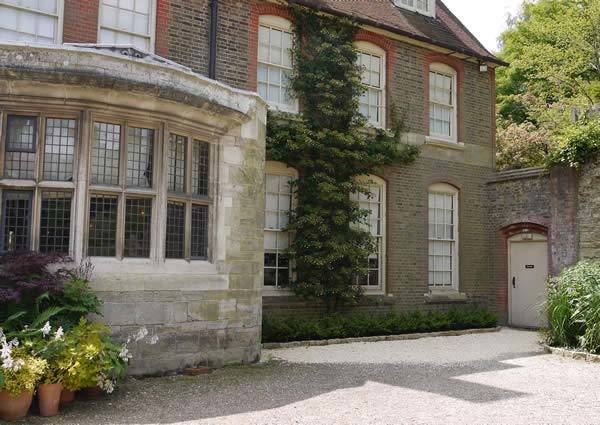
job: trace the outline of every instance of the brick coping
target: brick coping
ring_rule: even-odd
[[[582,351],[572,350],[565,348],[552,347],[548,345],[544,344],[544,348],[546,352],[554,355],[567,358],[571,358],[577,360],[584,360],[587,362],[600,363],[600,355],[593,354],[586,352]]]
[[[279,343],[263,343],[262,348],[266,350],[316,346],[321,346],[367,342],[398,341],[426,338],[452,336],[461,336],[465,335],[498,332],[502,329],[502,325],[497,327],[476,329],[458,330],[423,333],[365,337],[346,338],[322,340],[314,340]]]

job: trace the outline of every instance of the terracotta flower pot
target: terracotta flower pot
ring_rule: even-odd
[[[60,405],[67,405],[73,402],[75,398],[75,392],[66,388],[62,388],[61,394],[60,397]]]
[[[97,398],[101,396],[102,395],[102,391],[99,387],[95,386],[97,387],[90,387],[82,389],[81,392],[85,397],[90,398]]]
[[[40,415],[44,417],[57,416],[59,409],[59,405],[61,396],[62,384],[42,384],[38,386],[38,395],[39,403]]]
[[[26,416],[32,403],[33,394],[27,391],[22,392],[19,396],[13,396],[7,392],[3,391],[0,391],[0,419],[7,421],[14,421],[22,418]]]

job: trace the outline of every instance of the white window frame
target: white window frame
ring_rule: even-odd
[[[386,290],[386,276],[387,254],[387,182],[383,179],[374,175],[370,175],[366,176],[361,176],[356,179],[361,184],[367,187],[378,187],[381,191],[381,198],[379,202],[381,207],[381,218],[380,216],[381,232],[377,237],[380,241],[379,264],[379,271],[378,275],[379,281],[377,286],[363,286],[366,293],[371,295],[380,294],[384,294]],[[359,202],[355,193],[352,197],[354,201]]]
[[[298,179],[298,172],[296,169],[292,168],[281,162],[273,161],[267,161],[265,165],[265,193],[266,191],[266,175],[273,175],[281,177],[288,177],[292,180]],[[264,276],[262,286],[265,291],[277,293],[282,294],[280,293],[290,292],[289,288],[277,286],[272,286],[264,285]],[[293,211],[296,205],[296,198],[292,190],[291,194],[291,199],[290,212]],[[289,279],[292,280],[293,276],[293,263],[290,259],[288,267],[289,269]],[[282,232],[282,229],[268,229],[265,221],[264,229],[264,233],[271,232]],[[291,243],[292,239],[292,235],[288,231],[289,242]],[[266,196],[265,198],[265,211],[266,209]],[[265,253],[266,249],[264,249]]]
[[[38,9],[11,4],[4,1],[0,0],[0,5],[19,11],[25,11],[38,14],[52,17],[57,18],[56,23],[57,24],[54,42],[56,44],[62,44],[63,39],[64,21],[64,0],[57,0],[57,13],[55,14],[50,13],[38,10]]]
[[[459,201],[459,190],[454,186],[444,183],[437,183],[432,185],[428,189],[427,200],[428,210],[427,214],[428,254],[428,287],[430,291],[441,292],[458,292],[460,287],[459,276],[459,258],[460,254],[459,243],[459,238],[460,234],[459,223],[460,206]],[[453,222],[454,236],[453,240],[443,240],[453,242],[452,275],[452,286],[429,285],[429,272],[431,272],[429,265],[429,258],[431,254],[429,247],[430,242],[442,240],[443,239],[434,239],[430,238],[429,206],[430,198],[433,194],[451,195],[453,198]]]
[[[355,46],[359,53],[362,53],[367,55],[379,57],[380,61],[380,70],[381,86],[377,87],[364,84],[367,89],[379,90],[381,94],[381,111],[380,118],[377,122],[369,120],[368,122],[376,128],[385,128],[386,124],[387,110],[386,106],[387,100],[387,85],[386,87],[387,77],[386,73],[387,69],[387,59],[385,50],[374,44],[364,41],[356,41]]]
[[[137,33],[132,31],[128,31],[113,27],[107,26],[102,26],[103,10],[103,0],[99,0],[97,40],[100,40],[101,32],[103,28],[113,31],[145,38],[149,40],[149,46],[148,53],[155,53],[156,29],[156,22],[157,4],[157,0],[149,0],[150,5],[150,9],[149,20],[150,30],[149,34],[145,34]]]
[[[440,63],[431,63],[427,77],[429,80],[432,73],[440,74],[452,79],[452,102],[453,110],[451,116],[451,134],[449,138],[447,135],[434,133],[431,127],[431,121],[428,122],[429,130],[429,137],[434,140],[438,140],[446,142],[458,143],[458,86],[457,84],[458,74],[456,70],[448,65]],[[447,104],[435,102],[431,97],[431,86],[430,84],[428,96],[429,98],[428,106],[429,110],[429,120],[431,120],[431,106],[434,104],[448,108]]]
[[[273,15],[261,15],[259,18],[259,32],[261,27],[264,27],[292,34],[292,41],[293,39],[293,27],[290,21],[281,17]],[[294,99],[293,104],[289,105],[265,100],[270,107],[279,111],[293,113],[299,113],[299,103],[297,99]],[[258,90],[258,69],[261,64],[267,67],[275,67],[281,69],[285,69],[293,71],[293,66],[290,68],[268,62],[261,62],[259,53],[260,45],[260,41],[258,38],[257,43],[257,67],[256,71],[257,75],[257,92]]]
[[[394,0],[394,4],[398,7],[421,14],[432,17],[436,17],[436,0],[427,0],[427,10],[422,10],[424,9],[416,7],[416,0],[412,0],[413,4],[412,6],[404,3],[403,0]]]

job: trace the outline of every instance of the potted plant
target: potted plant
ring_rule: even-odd
[[[58,360],[65,354],[66,346],[63,329],[60,327],[53,333],[51,333],[51,327],[48,321],[41,330],[41,336],[30,342],[34,348],[34,354],[47,362],[47,367],[41,382],[38,386],[38,397],[40,414],[45,417],[54,416],[58,414],[61,395],[64,370]]]
[[[37,384],[45,372],[47,365],[47,361],[34,357],[25,347],[19,347],[19,342],[15,339],[8,341],[0,328],[0,355],[2,362],[0,369],[0,419],[12,421],[22,418],[26,415],[32,402],[32,398]]]

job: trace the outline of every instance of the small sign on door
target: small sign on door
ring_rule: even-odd
[[[533,265],[526,265],[525,268],[528,269],[533,269],[536,267]]]

